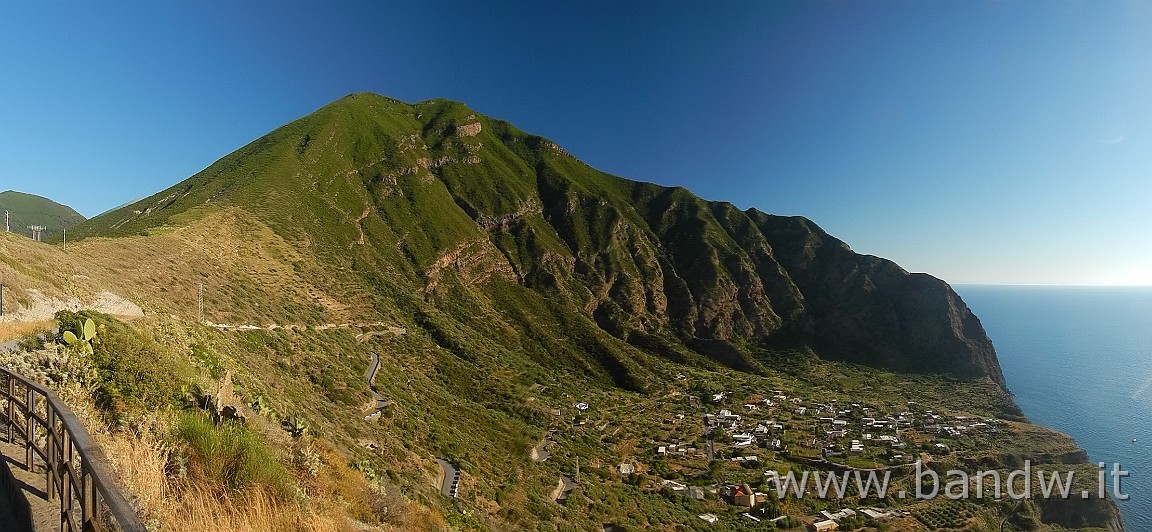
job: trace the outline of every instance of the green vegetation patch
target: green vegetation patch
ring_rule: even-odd
[[[218,425],[204,413],[188,412],[180,414],[172,437],[188,451],[188,473],[225,487],[231,491],[239,491],[253,487],[260,487],[279,497],[286,497],[292,493],[292,478],[286,468],[278,461],[261,436],[240,423],[225,420]]]
[[[183,395],[183,389],[194,375],[192,369],[185,360],[171,356],[145,331],[132,327],[105,314],[93,311],[72,312],[64,310],[55,315],[61,333],[82,331],[85,320],[91,319],[96,324],[96,336],[91,340],[92,352],[90,360],[95,370],[95,382],[90,382],[97,405],[109,412],[117,413],[129,405],[153,408],[178,405]]]

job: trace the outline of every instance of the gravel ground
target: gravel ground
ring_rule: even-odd
[[[51,321],[55,313],[60,310],[74,310],[89,309],[112,315],[134,317],[144,316],[140,307],[128,300],[110,292],[101,292],[94,300],[83,302],[76,298],[63,299],[45,295],[36,289],[27,290],[27,296],[30,302],[30,307],[21,307],[0,317],[0,321],[19,322]]]

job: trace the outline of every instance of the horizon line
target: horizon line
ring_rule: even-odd
[[[1152,284],[1093,284],[1071,283],[1006,283],[984,282],[950,282],[949,285],[954,286],[987,286],[1010,287],[1052,287],[1075,288],[1152,288]]]

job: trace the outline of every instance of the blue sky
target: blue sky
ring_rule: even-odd
[[[698,2],[346,3],[232,2],[19,5],[0,18],[0,187],[49,196],[91,216],[170,186],[249,141],[350,92],[371,91],[411,101],[443,96],[551,138],[593,166],[629,178],[688,187],[703,197],[780,214],[804,214],[857,249],[959,283],[1152,284],[1152,1],[1066,2],[734,2],[703,9]]]

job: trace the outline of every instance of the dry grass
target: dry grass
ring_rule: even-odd
[[[324,532],[346,530],[350,528],[349,523],[341,515],[321,515],[294,504],[285,503],[260,490],[250,490],[236,497],[222,499],[211,492],[196,488],[185,490],[175,499],[166,520],[162,524],[163,530],[227,530],[240,532],[275,531],[296,531],[301,530]]]
[[[321,494],[302,503],[283,500],[260,488],[250,488],[238,493],[223,496],[219,487],[188,477],[180,479],[169,471],[172,449],[162,435],[167,433],[171,419],[164,416],[150,416],[139,421],[133,429],[111,433],[104,431],[99,438],[99,443],[111,458],[122,485],[133,496],[146,522],[160,530],[291,531],[304,530],[322,532],[349,529],[345,513],[337,509]]]
[[[86,273],[92,281],[111,291],[138,301],[147,309],[190,317],[196,314],[200,286],[203,285],[204,319],[222,323],[340,323],[352,320],[372,309],[371,302],[359,296],[358,287],[342,289],[328,282],[329,273],[295,243],[287,241],[251,215],[237,208],[206,213],[201,223],[177,227],[148,237],[90,238],[69,247],[69,254],[84,257]],[[238,300],[260,302],[251,308],[237,308]]]
[[[404,517],[402,527],[361,525],[358,521],[375,521],[371,499],[372,489],[362,475],[348,467],[336,452],[328,450],[318,452],[322,465],[318,475],[304,474],[302,485],[305,496],[287,500],[276,496],[262,487],[252,487],[237,493],[223,493],[219,486],[194,477],[173,472],[173,449],[167,439],[176,416],[170,413],[151,414],[135,420],[127,429],[112,431],[103,422],[85,391],[77,385],[60,390],[62,398],[67,402],[111,460],[119,484],[129,496],[151,530],[173,531],[196,530],[226,530],[242,532],[375,530],[437,530],[442,520],[422,508],[410,519]],[[407,505],[401,496],[400,504]]]
[[[131,429],[111,432],[100,422],[93,406],[85,402],[77,389],[65,392],[76,406],[77,414],[87,426],[97,429],[93,434],[112,461],[121,487],[130,494],[150,529],[166,531],[203,530],[224,530],[244,532],[379,530],[386,531],[439,531],[448,527],[444,517],[436,511],[405,499],[395,487],[373,486],[358,472],[350,468],[338,452],[326,447],[296,443],[314,450],[320,464],[315,473],[294,469],[300,483],[300,496],[287,501],[260,487],[248,488],[239,493],[223,494],[219,487],[190,476],[180,477],[172,472],[173,449],[165,439],[174,420],[172,415],[151,415],[138,420]]]
[[[199,285],[204,285],[204,318],[216,321],[257,321],[264,317],[276,323],[342,323],[368,313],[373,302],[358,295],[359,287],[317,274],[317,261],[261,224],[250,224],[243,212],[213,212],[213,222],[180,228],[148,238],[91,239],[69,246],[66,252],[56,247],[0,236],[0,277],[5,280],[5,311],[17,309],[34,289],[49,297],[89,299],[104,289],[139,302],[151,315],[135,326],[156,328],[158,342],[175,356],[184,356],[191,344],[204,339],[192,333],[183,320],[166,318],[170,314],[188,317],[196,314]],[[408,499],[384,477],[371,481],[348,465],[345,455],[317,442],[297,457],[278,426],[249,425],[289,469],[295,494],[284,495],[258,485],[229,491],[220,482],[202,478],[172,431],[179,414],[172,412],[127,417],[112,429],[91,401],[90,391],[72,383],[59,391],[109,458],[119,486],[138,509],[150,530],[386,530],[443,530],[450,527],[440,509]],[[53,321],[26,323],[0,323],[0,342],[52,329]],[[301,467],[319,460],[320,468]],[[259,302],[258,307],[244,307],[245,302]]]
[[[0,342],[23,338],[41,332],[51,331],[55,324],[53,321],[37,321],[35,322],[0,322]]]

